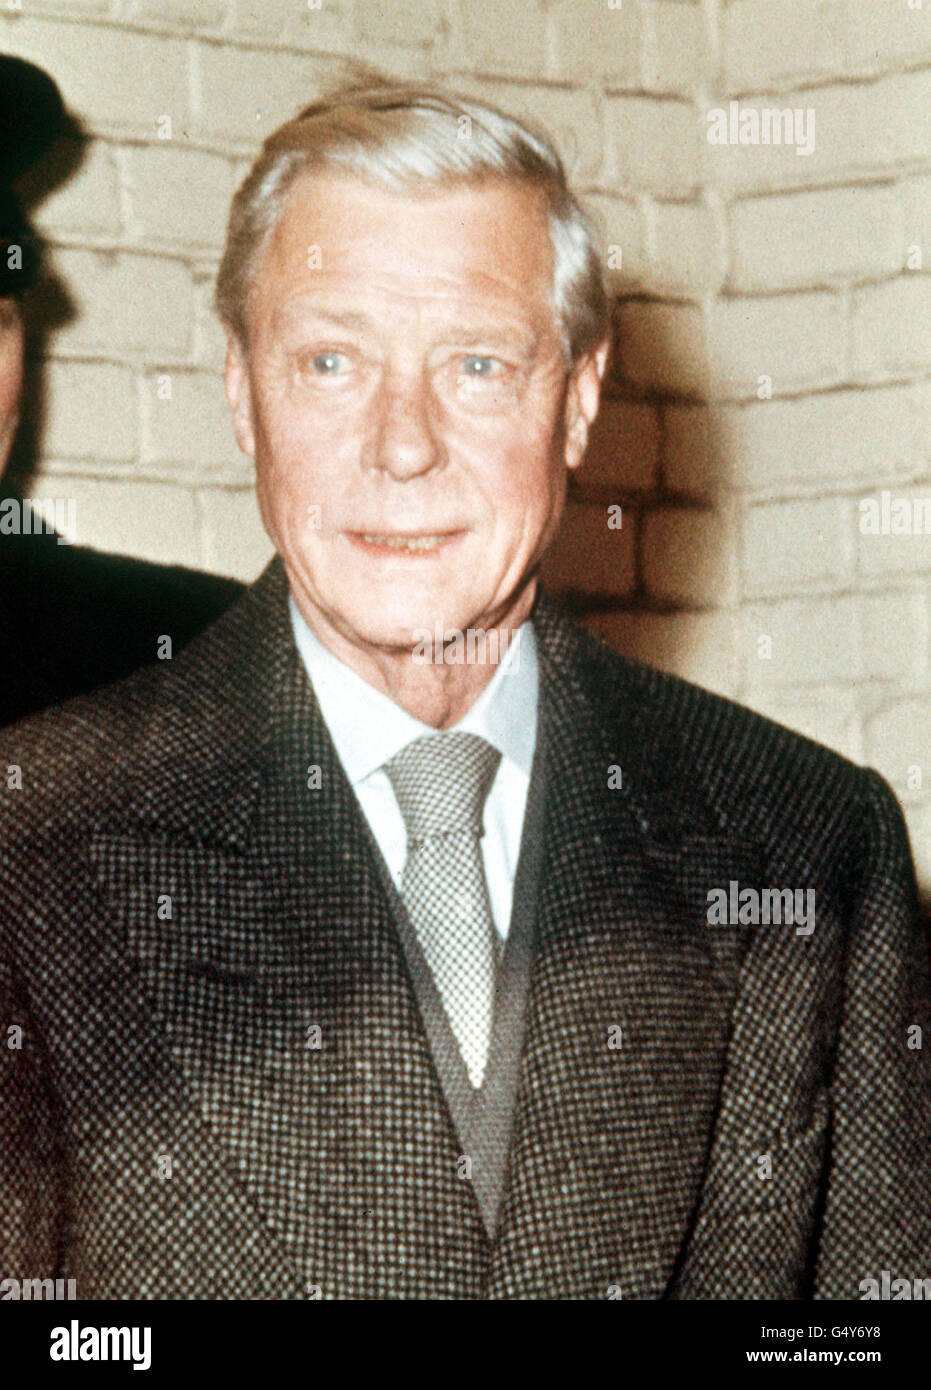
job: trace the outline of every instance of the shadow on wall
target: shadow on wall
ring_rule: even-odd
[[[23,307],[26,329],[25,374],[20,423],[8,470],[8,480],[25,492],[42,454],[42,440],[46,411],[46,375],[43,369],[49,335],[75,317],[75,305],[66,285],[50,267],[46,258],[38,282],[23,295]],[[70,180],[77,172],[86,158],[88,137],[79,123],[68,114],[59,138],[54,147],[17,185],[18,195],[28,214],[53,191]]]
[[[543,567],[543,581],[591,628],[626,655],[686,677],[728,696],[736,693],[739,679],[734,640],[736,593],[733,498],[728,483],[723,442],[718,438],[703,376],[705,352],[698,315],[666,314],[666,306],[641,296],[625,296],[616,306],[614,347],[601,408],[582,467],[573,474],[564,522]]]

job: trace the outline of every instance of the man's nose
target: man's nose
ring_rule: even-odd
[[[376,405],[377,412],[368,464],[401,480],[423,474],[437,465],[441,458],[441,449],[431,417],[429,385],[420,377],[411,375],[384,381]]]

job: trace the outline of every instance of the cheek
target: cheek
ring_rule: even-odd
[[[315,503],[323,504],[333,493],[339,478],[346,476],[347,441],[353,439],[352,431],[339,425],[329,414],[288,406],[284,408],[263,408],[258,414],[256,434],[256,460],[259,489],[265,492],[277,515],[285,515]]]
[[[510,515],[519,512],[528,519],[548,512],[562,491],[565,471],[558,445],[549,430],[540,428],[539,421],[533,420],[495,440],[472,439],[470,446],[473,476],[482,480],[482,487],[497,513]]]

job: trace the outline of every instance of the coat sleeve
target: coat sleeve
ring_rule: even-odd
[[[0,934],[0,1279],[52,1278],[57,1276],[59,1218],[59,1191],[56,1132],[43,1066],[43,1050],[39,1032],[32,1018],[25,993],[17,979]]]
[[[906,828],[899,806],[882,777],[871,771],[864,774],[865,789],[860,834],[860,870],[848,932],[843,1002],[833,1081],[833,1119],[831,1157],[813,1297],[824,1299],[860,1299],[864,1279],[879,1280],[886,1269],[892,1278],[931,1278],[931,1015],[927,939],[922,923]]]

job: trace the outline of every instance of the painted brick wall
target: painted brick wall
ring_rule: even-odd
[[[171,0],[0,0],[0,44],[51,69],[91,139],[78,170],[35,209],[73,312],[50,337],[38,495],[76,498],[79,538],[101,546],[253,578],[269,553],[252,500],[250,466],[233,445],[219,382],[223,343],[209,303],[229,198],[263,135],[310,98],[340,56],[356,56],[403,76],[444,78],[548,125],[597,214],[618,297],[618,341],[607,401],[548,573],[599,631],[624,649],[738,698],[880,770],[904,800],[924,881],[931,881],[931,535],[863,534],[860,501],[886,493],[906,521],[931,491],[931,0],[437,0]],[[751,143],[753,118],[798,111],[797,144]],[[712,142],[733,116],[738,143]],[[621,530],[608,527],[608,507],[621,504]]]

